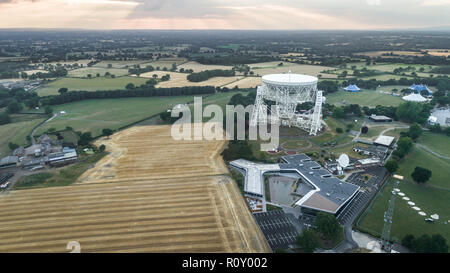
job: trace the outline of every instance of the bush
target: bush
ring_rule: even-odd
[[[337,129],[336,127],[336,132],[340,134],[343,133],[343,129],[339,127]]]
[[[0,113],[0,125],[6,124],[11,122],[9,115],[5,113]]]

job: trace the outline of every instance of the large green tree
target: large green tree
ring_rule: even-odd
[[[327,213],[321,212],[319,212],[316,217],[314,223],[317,229],[317,231],[321,232],[326,238],[331,240],[336,239],[338,235],[340,230],[340,225],[335,216]]]
[[[297,238],[297,244],[301,247],[304,252],[309,253],[313,253],[316,248],[317,248],[319,243],[318,241],[318,237],[316,233],[313,229],[304,229],[301,234]]]
[[[420,137],[420,136],[422,133],[422,128],[418,123],[414,123],[409,127],[409,131],[408,133],[410,137],[414,140],[415,140]]]
[[[431,177],[432,175],[432,171],[425,168],[420,167],[416,167],[411,175],[411,176],[414,180],[415,181],[419,183],[424,183],[428,181]]]
[[[385,165],[385,168],[391,173],[395,173],[393,172],[397,171],[398,167],[399,167],[397,161],[392,159],[388,161],[387,161]]]

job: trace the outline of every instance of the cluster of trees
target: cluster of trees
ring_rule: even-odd
[[[235,76],[235,71],[233,70],[228,70],[217,69],[213,70],[207,70],[200,72],[188,74],[187,79],[191,82],[199,82],[207,80],[213,77],[228,77]]]
[[[64,67],[57,67],[47,72],[39,72],[26,77],[31,80],[37,79],[54,78],[63,77],[67,76],[68,72]]]
[[[432,236],[425,234],[421,236],[416,238],[415,236],[409,234],[404,236],[401,242],[403,246],[407,247],[417,253],[448,253],[448,246],[446,240],[442,235],[438,234],[432,235]]]
[[[190,60],[196,61],[202,64],[210,64],[225,65],[246,64],[253,63],[268,62],[278,60],[278,59],[272,56],[263,55],[241,54],[237,54],[233,53],[220,55],[215,54],[213,55],[204,54],[193,56],[195,55],[184,54],[181,51],[180,56],[188,57]]]
[[[142,68],[138,65],[135,67],[127,69],[130,74],[136,74],[138,77],[141,74],[149,72],[155,71],[155,68],[151,65],[147,65],[146,67]]]
[[[442,128],[439,123],[436,124],[428,127],[431,132],[441,134],[447,134],[445,135],[450,136],[450,127]]]
[[[90,99],[116,98],[131,97],[140,97],[163,96],[173,96],[196,95],[211,94],[215,93],[215,88],[212,86],[188,87],[157,88],[150,86],[145,88],[141,87],[129,90],[94,91],[72,91],[58,95],[48,96],[41,98],[42,105],[54,105]]]
[[[449,105],[450,103],[450,91],[443,91],[446,90],[450,90],[450,82],[449,85],[441,88],[446,88],[440,91],[434,92],[432,102],[442,106]]]
[[[320,81],[317,85],[318,90],[320,90],[324,91],[324,95],[325,95],[339,91],[338,90],[338,84],[336,81],[324,80],[325,81]]]
[[[303,230],[301,235],[297,236],[297,244],[301,247],[304,252],[308,253],[312,253],[319,245],[319,239],[321,235],[325,240],[330,240],[334,241],[339,237],[339,233],[342,232],[342,228],[337,220],[334,215],[322,212],[319,212],[316,217],[314,221],[314,228],[308,229]]]
[[[340,107],[332,107],[332,115],[333,117],[341,119],[341,118],[345,118],[349,115],[362,116],[363,113],[359,105],[357,104],[352,104],[348,105]]]
[[[242,158],[248,160],[252,161],[256,159],[252,152],[251,147],[248,141],[249,140],[231,140],[228,144],[228,146],[221,154],[226,161],[231,161]]]
[[[434,107],[430,104],[423,104],[415,102],[404,102],[397,107],[396,111],[396,115],[398,119],[403,121],[405,122],[412,123],[416,122],[417,123],[422,124],[426,123],[430,115],[430,113],[433,108]]]
[[[410,137],[400,137],[400,138],[397,143],[397,147],[395,151],[391,154],[393,155],[395,159],[399,160],[401,159],[409,153],[413,147],[413,142]]]
[[[444,65],[446,66],[442,66],[434,68],[431,71],[431,73],[442,74],[450,74],[450,65]]]

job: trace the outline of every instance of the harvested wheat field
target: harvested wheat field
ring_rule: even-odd
[[[81,246],[81,252],[268,252],[269,250],[264,238],[247,207],[237,187],[227,175],[227,170],[219,155],[225,141],[174,141],[170,135],[170,126],[143,126],[128,129],[115,134],[109,139],[100,140],[98,144],[103,143],[111,153],[98,162],[95,166],[80,177],[76,184],[70,186],[12,191],[8,194],[0,196],[0,204],[4,209],[0,213],[0,252],[67,252],[66,246],[69,241],[78,241]]]
[[[139,76],[142,78],[151,78],[155,73],[160,78],[165,75],[170,74],[170,80],[161,82],[156,85],[156,87],[166,88],[167,87],[174,87],[197,86],[222,86],[238,81],[243,78],[243,76],[221,77],[213,77],[207,80],[199,82],[191,82],[187,80],[188,74],[184,73],[175,72],[159,71],[154,71],[150,72],[144,73]]]

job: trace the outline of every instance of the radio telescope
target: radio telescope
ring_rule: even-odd
[[[317,85],[318,79],[312,76],[297,74],[273,74],[262,76],[262,86],[258,86],[255,104],[251,119],[251,126],[256,126],[257,124],[276,123],[286,126],[294,126],[302,129],[306,131],[311,135],[315,136],[322,127],[322,106],[323,100],[322,91],[317,91]],[[296,106],[306,102],[311,102],[315,105],[310,109],[302,113],[296,113]],[[266,104],[266,101],[274,102],[276,106],[275,110],[270,111],[270,107]],[[268,113],[271,115],[268,120]]]
[[[349,165],[350,161],[349,158],[347,154],[341,154],[339,158],[338,157],[338,161],[339,165],[343,168],[345,168]]]

